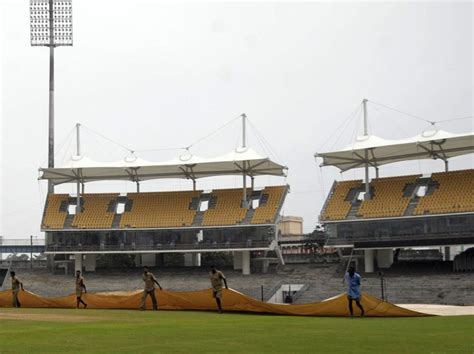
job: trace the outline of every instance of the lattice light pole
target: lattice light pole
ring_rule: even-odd
[[[30,0],[30,24],[31,46],[45,46],[50,48],[49,83],[49,122],[48,145],[48,167],[54,167],[54,48],[60,46],[72,46],[73,42],[72,21],[72,0]],[[49,181],[48,186],[48,192],[51,193],[55,190],[53,186]]]

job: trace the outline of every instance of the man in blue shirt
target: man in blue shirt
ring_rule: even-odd
[[[364,314],[364,310],[360,302],[361,295],[360,288],[360,282],[361,278],[359,274],[355,273],[355,269],[351,266],[345,276],[345,279],[348,285],[348,301],[350,314],[351,318],[353,315],[353,311],[352,302],[355,301],[357,306],[361,309],[361,318]]]

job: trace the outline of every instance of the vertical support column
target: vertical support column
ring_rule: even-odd
[[[79,253],[77,253],[73,256],[75,256],[75,272],[79,270],[80,271],[82,272],[83,266],[83,254]]]
[[[444,260],[446,261],[450,261],[451,259],[451,248],[449,246],[445,246],[447,247],[444,247]]]
[[[233,269],[236,270],[241,270],[242,268],[242,252],[235,251],[234,253],[233,251]]]
[[[192,265],[195,267],[200,267],[201,265],[201,253],[192,253]]]
[[[393,250],[391,249],[378,249],[376,254],[377,262],[379,268],[390,268],[393,263],[394,258],[393,255]]]
[[[243,164],[243,191],[242,208],[248,208],[247,193],[247,183],[246,185],[247,179],[247,170],[246,172],[247,166],[246,161],[244,161]],[[242,118],[242,149],[246,149],[246,116],[244,112],[241,116]]]
[[[369,173],[368,154],[368,150],[366,149],[364,154],[364,158],[366,162],[365,165],[365,192],[364,199],[366,200],[370,199],[369,178]],[[364,128],[364,135],[368,137],[368,121],[367,102],[368,100],[364,98],[362,102],[363,106]]]
[[[84,265],[86,273],[87,272],[95,272],[96,270],[96,255],[94,254],[88,254],[86,255],[85,256]]]
[[[49,2],[49,20],[50,38],[49,47],[50,51],[49,74],[49,113],[48,146],[48,167],[53,169],[54,165],[54,22],[53,5],[53,1],[51,0]],[[48,180],[48,193],[54,193],[54,186],[52,182]]]
[[[250,251],[242,251],[242,274],[245,275],[250,275]]]
[[[33,268],[33,250],[32,252],[33,246],[33,237],[34,236],[30,235],[30,247],[31,245],[30,254],[30,268]],[[0,254],[1,256],[1,252]]]
[[[243,189],[242,204],[242,208],[248,208],[247,191],[247,176],[245,171],[246,167],[246,163],[244,160],[243,164],[244,168],[243,177]]]
[[[159,254],[155,254],[155,263],[157,266],[162,267],[164,264],[164,254],[162,253],[157,253]]]
[[[185,253],[184,256],[184,266],[186,267],[190,267],[194,266],[193,261],[193,253]]]
[[[444,161],[445,165],[445,172],[449,172],[449,161],[447,159]]]
[[[47,268],[53,275],[54,271],[54,264],[55,254],[49,254],[48,253],[46,263],[47,261]],[[53,233],[51,232],[45,232],[45,245],[46,247],[50,246],[53,242]],[[0,258],[1,260],[1,256]]]
[[[76,188],[77,186],[76,208],[76,214],[80,213],[81,211],[81,201],[80,194],[81,196],[80,189],[80,183],[79,176],[77,182]]]
[[[141,264],[142,266],[155,267],[156,265],[156,259],[155,254],[142,254],[141,257]]]
[[[80,197],[81,193],[80,189],[81,185],[80,176],[81,172],[78,168],[77,175],[78,179],[77,180],[77,195],[76,210],[76,214],[81,212],[82,210],[80,202]],[[80,136],[80,125],[78,122],[76,125],[76,155],[79,156],[81,155]],[[84,185],[82,182],[82,186],[84,190]]]
[[[374,250],[372,249],[366,249],[368,250],[364,250],[364,261],[365,271],[366,273],[370,273],[374,272]]]

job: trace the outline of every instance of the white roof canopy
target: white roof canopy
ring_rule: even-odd
[[[334,166],[338,168],[343,172],[355,168],[363,167],[367,164],[373,167],[377,167],[381,165],[402,161],[420,159],[440,159],[446,161],[450,158],[474,152],[474,133],[456,134],[440,130],[434,130],[425,132],[412,138],[396,140],[388,140],[372,135],[359,136],[352,144],[341,150],[333,152],[320,153],[316,153],[315,156],[323,159],[321,166]]]
[[[203,158],[195,156],[188,152],[173,160],[162,162],[151,162],[133,156],[113,163],[103,163],[92,160],[85,156],[72,156],[62,167],[54,168],[40,168],[40,179],[51,181],[55,185],[79,181],[83,183],[104,180],[127,180],[135,182],[156,179],[170,178],[195,179],[206,177],[226,175],[240,175],[245,174],[251,176],[267,175],[276,176],[286,176],[288,167],[278,164],[267,157],[263,157],[251,148],[239,148],[222,156],[210,158]]]

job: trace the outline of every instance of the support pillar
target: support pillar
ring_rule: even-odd
[[[365,165],[365,190],[364,199],[369,201],[370,197],[369,176],[368,149],[366,149],[364,153]],[[364,136],[368,138],[368,119],[367,104],[368,100],[367,99],[363,99],[362,103],[363,107],[364,127]]]
[[[135,266],[137,267],[141,267],[142,265],[142,254],[135,254]]]
[[[201,265],[201,253],[192,253],[192,262],[194,267],[200,267]]]
[[[394,258],[393,255],[393,250],[391,249],[379,249],[378,248],[376,258],[377,256],[377,263],[379,268],[390,268],[393,263]]]
[[[451,259],[451,248],[449,246],[445,246],[447,247],[444,247],[444,260],[446,261],[450,261]]]
[[[75,272],[79,270],[80,271],[82,272],[83,268],[83,254],[79,253],[77,253],[73,256],[75,256]]]
[[[374,250],[372,249],[367,249],[369,250],[364,250],[364,261],[365,271],[366,273],[370,273],[374,272]]]
[[[155,267],[156,263],[156,259],[155,254],[142,254],[141,257],[141,266]]]
[[[159,254],[155,254],[155,262],[156,266],[162,267],[164,264],[164,254],[162,253],[157,253]]]
[[[94,254],[88,254],[86,255],[85,256],[84,265],[86,273],[87,272],[95,272],[96,270],[96,255]]]
[[[192,253],[185,253],[184,256],[184,266],[187,267],[193,267],[194,265],[194,254]]]
[[[250,275],[250,251],[242,251],[242,274],[245,275]]]
[[[242,252],[238,252],[237,251],[233,252],[233,269],[236,270],[241,270],[242,268]]]
[[[82,213],[81,202],[80,186],[81,186],[79,179],[77,181],[77,186],[76,184],[77,189],[76,206],[76,214]]]
[[[269,260],[263,260],[262,269],[262,271],[265,275],[268,271],[269,265]]]

